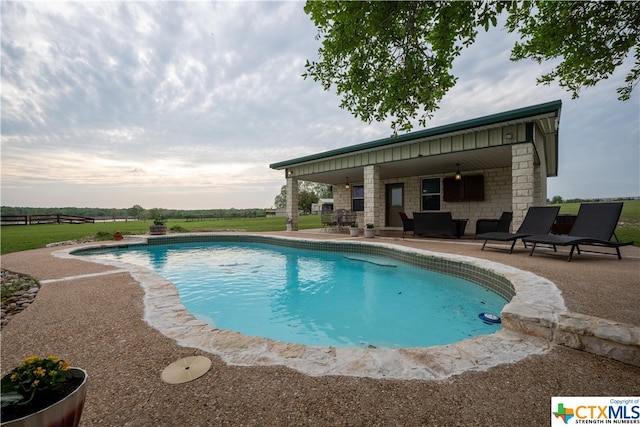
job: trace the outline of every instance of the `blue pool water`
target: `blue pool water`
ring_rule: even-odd
[[[345,347],[383,347],[387,348],[418,347],[447,344],[480,334],[490,334],[499,329],[501,325],[487,325],[478,318],[478,314],[484,312],[499,314],[506,301],[495,293],[466,280],[418,268],[392,259],[339,252],[314,251],[255,243],[191,243],[134,247],[95,252],[85,255],[135,264],[151,269],[176,285],[183,304],[195,317],[223,329],[233,330],[247,335],[268,337],[275,340],[311,345]]]

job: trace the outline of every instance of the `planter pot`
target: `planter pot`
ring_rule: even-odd
[[[122,233],[118,232],[116,232],[115,234],[114,232],[113,238],[115,241],[119,241],[123,239],[123,237]]]
[[[0,426],[5,427],[40,427],[44,426],[77,427],[79,424],[86,397],[88,376],[85,370],[78,368],[70,368],[68,375],[74,377],[83,379],[81,384],[71,393],[66,396],[61,400],[41,410],[27,416],[6,422],[2,422]]]
[[[167,226],[165,225],[151,225],[149,228],[149,233],[152,235],[165,235],[167,232]]]
[[[357,227],[350,227],[350,235],[351,237],[355,237],[359,236],[359,228]]]
[[[373,228],[365,228],[364,231],[365,237],[369,238],[373,238],[375,234],[375,229]]]

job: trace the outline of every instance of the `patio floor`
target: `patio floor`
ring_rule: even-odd
[[[13,318],[2,330],[1,349],[3,375],[28,355],[58,355],[87,370],[90,376],[88,397],[81,425],[135,426],[178,425],[202,426],[221,425],[439,425],[549,425],[551,396],[640,396],[640,368],[565,347],[553,346],[547,353],[482,371],[468,372],[443,381],[377,379],[335,376],[312,377],[282,366],[262,367],[229,366],[216,356],[197,349],[182,347],[147,324],[144,319],[143,290],[128,273],[92,274],[108,272],[114,268],[81,260],[56,258],[51,254],[61,249],[57,247],[2,255],[2,268],[30,275],[39,280],[65,279],[45,283],[31,306]],[[486,259],[526,270],[551,280],[561,290],[568,310],[640,327],[640,247],[625,247],[620,262],[614,257],[588,254],[576,256],[572,262],[538,253],[531,258],[522,246],[513,254],[492,250],[481,251],[477,241],[404,238],[392,236],[374,239],[386,243]],[[212,369],[197,381],[171,386],[160,381],[160,371],[178,358],[202,354],[213,360]],[[327,239],[350,239],[348,235],[309,231],[293,233],[264,233],[296,237]]]

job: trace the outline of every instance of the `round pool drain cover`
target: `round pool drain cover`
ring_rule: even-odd
[[[204,356],[191,356],[176,361],[167,366],[161,373],[161,379],[165,382],[171,384],[178,384],[188,382],[197,379],[206,373],[210,368],[212,361]]]

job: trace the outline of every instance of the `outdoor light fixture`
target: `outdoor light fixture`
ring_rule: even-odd
[[[456,178],[454,179],[458,181],[462,179],[462,175],[460,171],[460,164],[456,162],[457,170],[454,177]]]
[[[348,181],[348,177],[346,177],[346,180],[345,189],[350,189],[350,185]]]
[[[292,169],[287,169],[287,176],[290,177],[294,174],[293,173]]]

